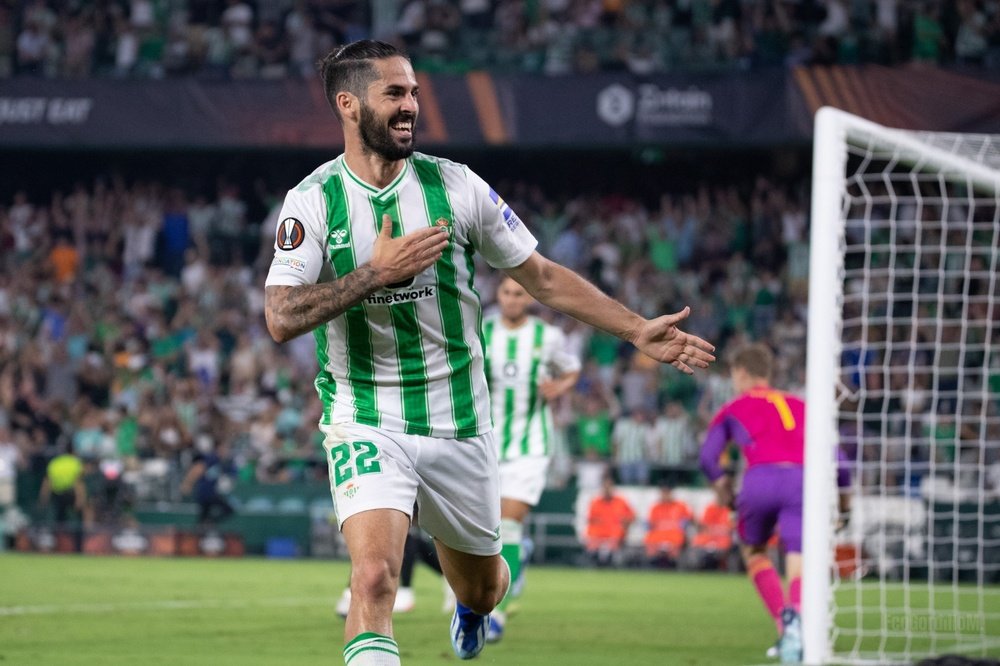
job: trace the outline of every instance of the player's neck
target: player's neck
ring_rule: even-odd
[[[507,330],[515,330],[525,325],[529,319],[529,315],[525,314],[519,318],[515,319],[508,318],[501,315],[501,323]]]
[[[752,381],[742,393],[747,394],[758,391],[766,391],[771,389],[769,382],[765,380],[761,380],[757,381]]]
[[[378,189],[382,189],[389,185],[399,174],[405,164],[405,160],[390,161],[372,152],[350,146],[344,152],[345,163],[352,173],[362,181]]]

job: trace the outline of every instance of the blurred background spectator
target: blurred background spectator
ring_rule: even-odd
[[[273,78],[313,76],[314,63],[334,45],[369,36],[397,42],[413,56],[416,68],[433,71],[463,71],[480,68],[553,74],[626,70],[638,75],[675,70],[745,69],[816,64],[897,64],[909,61],[1000,68],[1000,3],[995,0],[850,0],[632,0],[628,2],[487,0],[207,0],[70,2],[6,0],[0,4],[0,75],[78,78],[90,76],[157,78],[194,75],[210,78]]]

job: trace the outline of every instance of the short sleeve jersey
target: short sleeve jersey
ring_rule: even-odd
[[[528,317],[527,321],[515,329],[508,329],[497,315],[487,319],[484,324],[484,335],[486,347],[486,373],[492,399],[492,414],[501,461],[530,456],[547,456],[550,452],[553,427],[551,411],[539,390],[540,382],[580,370],[581,364],[577,357],[566,352],[565,337],[561,330],[536,317]]]
[[[384,213],[391,217],[394,238],[427,226],[447,227],[451,240],[440,260],[413,278],[381,289],[314,331],[319,369],[315,384],[324,406],[320,424],[353,422],[410,434],[447,438],[473,437],[491,430],[481,331],[482,318],[480,298],[474,287],[474,251],[495,268],[510,268],[525,262],[535,249],[536,240],[506,203],[479,176],[463,165],[414,152],[395,179],[381,190],[369,185],[352,173],[342,156],[320,167],[288,193],[277,222],[274,256],[265,285],[305,285],[339,279],[369,261]]]

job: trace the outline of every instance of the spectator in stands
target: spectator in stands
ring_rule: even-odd
[[[927,0],[918,3],[916,12],[913,21],[913,50],[912,55],[914,60],[933,63],[940,62],[943,49],[947,46],[946,36],[939,17],[939,7],[937,3]]]
[[[693,517],[691,509],[687,503],[674,497],[670,485],[661,485],[659,492],[659,499],[651,506],[648,518],[648,528],[644,540],[645,550],[648,561],[656,567],[675,567],[686,544],[688,527]]]
[[[16,44],[17,52],[17,72],[23,75],[40,76],[46,74],[46,62],[50,58],[53,47],[48,29],[43,26],[36,20],[26,20],[23,28],[18,36]]]
[[[58,233],[55,237],[53,246],[49,253],[48,261],[53,277],[58,284],[65,285],[74,282],[80,263],[80,257],[69,233]]]
[[[185,253],[192,245],[187,203],[185,193],[180,188],[172,188],[167,195],[163,211],[162,221],[160,225],[159,264],[165,274],[173,278],[179,277],[185,262]]]
[[[848,64],[863,62],[894,64],[910,60],[963,64],[996,69],[1000,64],[1000,15],[990,3],[967,0],[957,3],[875,0],[791,2],[781,0],[694,2],[588,2],[546,1],[537,11],[520,0],[412,0],[388,4],[398,12],[394,18],[355,0],[331,2],[244,2],[175,3],[162,12],[153,1],[137,0],[126,13],[115,3],[84,3],[68,11],[52,12],[45,3],[18,3],[0,8],[0,77],[17,75],[79,78],[92,75],[158,78],[165,75],[203,75],[229,77],[313,76],[316,57],[333,46],[378,33],[404,44],[419,68],[500,68],[559,75],[627,69],[641,76],[682,69]]]
[[[648,483],[650,470],[648,454],[648,446],[651,429],[649,416],[644,409],[639,408],[628,413],[616,421],[611,434],[612,454],[619,483],[626,485],[644,485]]]
[[[687,478],[682,468],[693,463],[697,454],[697,445],[691,418],[681,401],[669,400],[662,414],[656,419],[649,433],[649,444],[650,460],[653,466],[653,475],[658,482],[671,484]]]
[[[577,418],[575,431],[577,436],[579,452],[584,456],[589,451],[593,451],[599,459],[609,459],[611,452],[611,430],[613,425],[611,412],[602,397],[593,393],[579,395],[577,400],[582,403],[582,409]]]
[[[583,452],[582,457],[578,458],[574,467],[578,492],[582,494],[587,493],[598,492],[602,486],[604,479],[612,473],[607,460],[600,458],[594,449],[588,449]]]
[[[588,510],[586,537],[586,552],[598,566],[607,566],[613,564],[620,564],[622,547],[629,528],[635,518],[634,510],[625,498],[615,493],[614,481],[610,476],[606,476],[603,481],[601,493],[591,501]]]

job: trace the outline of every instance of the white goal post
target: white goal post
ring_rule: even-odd
[[[804,659],[807,664],[905,664],[946,653],[1000,656],[1000,222],[1000,136],[920,132],[887,128],[832,108],[822,108],[815,118],[811,215],[802,604]],[[853,505],[848,528],[837,531],[837,448],[841,449],[852,477],[848,493]]]

